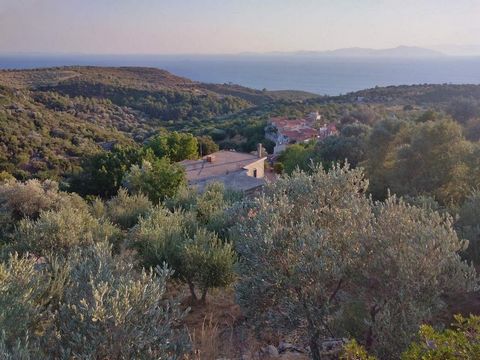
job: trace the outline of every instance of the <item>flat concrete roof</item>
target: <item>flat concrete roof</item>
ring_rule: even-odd
[[[238,171],[229,173],[229,174],[206,178],[194,181],[191,182],[191,185],[197,188],[200,192],[204,190],[207,185],[213,183],[218,182],[224,184],[225,188],[232,189],[238,191],[242,191],[246,192],[254,190],[259,188],[265,184],[265,178],[255,178],[247,175],[246,170],[243,169]]]
[[[237,172],[256,162],[267,159],[265,158],[259,158],[255,155],[231,151],[223,150],[207,155],[213,157],[213,162],[208,162],[206,156],[199,160],[185,160],[179,163],[184,166],[186,171],[186,176],[188,181],[194,183],[198,181],[205,180],[214,177],[224,176],[234,172]]]

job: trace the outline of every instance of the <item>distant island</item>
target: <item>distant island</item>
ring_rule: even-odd
[[[321,51],[305,51],[283,52],[271,52],[270,55],[290,56],[294,55],[301,56],[332,57],[387,57],[396,58],[443,57],[447,55],[442,52],[426,48],[411,46],[398,46],[398,47],[382,49],[360,48],[362,47],[342,48],[333,50]],[[249,53],[250,55],[254,55],[256,53]]]

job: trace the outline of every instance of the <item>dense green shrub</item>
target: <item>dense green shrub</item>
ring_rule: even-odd
[[[156,136],[149,140],[145,146],[147,149],[151,149],[156,157],[166,157],[173,162],[178,162],[187,159],[198,159],[198,141],[192,134],[186,133],[170,132],[172,133],[161,134]]]
[[[138,221],[139,217],[147,214],[152,208],[152,204],[145,195],[139,194],[129,195],[126,189],[121,188],[116,196],[112,198],[105,203],[105,216],[113,223],[124,229],[128,229],[134,226]]]
[[[433,360],[439,359],[448,360],[454,360],[458,359],[471,360],[478,359],[480,355],[480,317],[471,315],[470,317],[466,318],[456,314],[453,329],[449,329],[439,332],[429,325],[422,325],[419,332],[419,341],[411,344],[409,348],[402,356],[402,360],[414,360],[418,359]]]
[[[295,144],[288,147],[285,151],[281,153],[278,159],[283,165],[283,171],[287,174],[293,173],[296,169],[300,169],[306,171],[311,170],[312,166],[319,163],[321,160],[318,155],[315,151],[315,145],[313,142],[309,144]]]
[[[57,211],[51,210],[41,212],[37,220],[25,219],[21,220],[13,236],[14,238],[12,245],[14,248],[23,252],[32,252],[38,255],[43,255],[51,253],[56,254],[66,254],[77,247],[82,247],[95,244],[93,243],[108,241],[116,245],[121,238],[120,230],[107,221],[99,220],[93,217],[87,209],[78,208],[71,206],[66,206]]]
[[[83,196],[90,195],[96,195],[107,198],[115,195],[122,184],[123,179],[132,166],[137,164],[141,164],[144,155],[139,149],[132,147],[125,148],[125,147],[116,146],[110,151],[103,152],[83,159],[82,171],[74,175],[70,180],[70,184],[71,190],[78,193]]]
[[[369,355],[365,349],[365,348],[358,344],[356,340],[350,340],[344,347],[340,356],[340,360],[378,360],[373,356]]]
[[[402,121],[382,121],[375,126],[369,139],[367,158],[364,164],[367,170],[367,174],[372,182],[370,190],[376,198],[381,199],[387,196],[389,188],[394,194],[416,196],[422,195],[433,196],[442,205],[446,206],[451,204],[457,206],[463,202],[472,189],[479,186],[478,167],[478,144],[467,141],[463,136],[461,126],[452,120],[441,118],[418,124]]]
[[[198,144],[199,150],[199,155],[202,156],[208,155],[215,152],[219,150],[219,146],[215,143],[211,137],[207,135],[203,135],[205,136],[201,136],[197,137]]]
[[[229,229],[234,221],[227,212],[231,206],[242,198],[242,194],[232,190],[226,189],[222,183],[216,182],[207,185],[201,194],[193,187],[186,187],[181,189],[174,197],[165,199],[165,205],[172,211],[179,208],[184,210],[193,212],[199,224],[214,232],[223,239],[227,239]]]
[[[172,163],[166,158],[160,158],[152,161],[152,162],[144,160],[141,167],[134,164],[124,178],[123,184],[130,192],[138,194],[141,193],[147,195],[150,201],[156,204],[168,197],[174,196],[180,188],[186,185],[185,169],[180,165]]]
[[[73,206],[80,208],[85,208],[86,204],[78,195],[59,191],[59,187],[57,182],[49,180],[41,181],[35,179],[24,182],[16,181],[7,181],[0,185],[0,210],[5,217],[5,215],[14,220],[19,220],[27,217],[31,219],[36,219],[39,215],[41,211],[50,210],[57,210],[63,206],[71,204]]]

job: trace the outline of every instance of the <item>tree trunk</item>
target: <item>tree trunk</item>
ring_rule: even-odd
[[[198,301],[198,298],[195,292],[195,288],[194,284],[190,281],[188,281],[188,285],[190,290],[191,296],[194,301]]]
[[[370,317],[371,323],[369,327],[366,335],[365,344],[365,349],[370,352],[372,349],[374,341],[373,327],[374,327],[376,316],[379,310],[375,304],[370,310]]]
[[[316,333],[315,335],[311,336],[310,339],[309,343],[311,355],[311,358],[314,360],[321,360],[321,356],[320,349],[318,342],[318,337]]]
[[[204,304],[206,303],[206,299],[208,288],[206,288],[202,290],[201,302]]]

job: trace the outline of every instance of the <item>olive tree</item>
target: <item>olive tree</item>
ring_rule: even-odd
[[[112,256],[110,247],[105,242],[74,250],[68,259],[50,259],[40,265],[35,258],[12,255],[8,261],[0,264],[0,339],[0,357],[15,359],[53,359],[68,358],[91,359],[129,359],[133,358],[150,359],[182,359],[184,354],[189,351],[189,343],[181,323],[184,314],[177,301],[166,297],[166,283],[172,272],[164,267],[158,267],[155,274],[136,271],[131,263]]]
[[[202,301],[206,300],[207,291],[211,288],[225,286],[233,281],[233,268],[235,261],[235,253],[230,243],[221,241],[216,234],[198,225],[195,214],[190,211],[170,211],[163,207],[156,207],[148,216],[140,219],[139,223],[133,230],[131,234],[133,245],[137,250],[141,262],[145,268],[155,267],[166,262],[175,272],[175,277],[188,284],[193,299],[198,300],[195,288],[200,288]]]
[[[472,193],[461,206],[459,210],[459,217],[456,226],[462,237],[469,240],[469,246],[464,254],[466,258],[473,261],[477,264],[480,263],[480,191],[477,190]]]
[[[447,215],[443,215],[429,209],[412,206],[394,197],[390,197],[384,202],[376,202],[373,209],[375,214],[372,226],[373,230],[368,240],[366,255],[363,260],[369,265],[365,268],[359,297],[362,301],[366,311],[362,319],[366,327],[364,334],[364,343],[367,349],[375,352],[381,358],[389,358],[397,356],[413,339],[421,323],[431,319],[443,307],[442,296],[447,293],[458,293],[473,289],[477,283],[474,269],[460,259],[460,254],[467,246],[466,242],[459,239],[453,227],[453,219]]]
[[[237,287],[238,298],[248,317],[257,320],[260,326],[270,325],[285,331],[303,330],[308,336],[313,359],[321,359],[320,338],[354,335],[374,352],[388,358],[400,354],[422,322],[430,318],[435,309],[441,305],[441,295],[450,290],[464,290],[474,285],[474,270],[462,262],[458,254],[465,246],[453,230],[451,219],[427,209],[416,208],[394,198],[375,203],[365,195],[368,184],[360,169],[351,170],[337,165],[328,172],[316,167],[310,175],[299,171],[267,186],[264,195],[239,206],[239,224],[232,230],[240,258],[239,264],[240,280]]]
[[[135,270],[132,264],[112,257],[109,247],[105,244],[99,244],[74,253],[69,260],[69,285],[65,290],[63,295],[64,299],[60,305],[56,314],[54,330],[58,340],[54,342],[50,351],[60,357],[68,358],[80,353],[82,358],[103,358],[126,359],[136,358],[155,359],[181,359],[183,353],[188,350],[188,342],[181,324],[183,314],[177,301],[166,298],[166,283],[172,272],[164,267],[157,267],[155,275],[146,271],[139,273]]]
[[[318,167],[311,175],[297,171],[291,176],[287,176],[266,187],[265,194],[243,207],[239,224],[234,229],[237,250],[240,256],[239,267],[241,278],[237,286],[238,300],[249,318],[257,320],[262,326],[269,325],[288,330],[303,328],[308,333],[310,348],[314,359],[320,359],[319,338],[334,336],[333,317],[338,312],[346,291],[353,285],[364,254],[363,240],[371,231],[369,224],[373,216],[369,200],[363,195],[369,183],[364,180],[361,171],[335,167],[329,174]]]
[[[242,197],[241,193],[225,188],[224,184],[217,182],[206,185],[205,190],[200,193],[193,187],[187,187],[183,188],[173,197],[166,199],[165,204],[172,211],[179,208],[186,211],[190,211],[194,213],[197,221],[201,226],[205,226],[207,229],[216,233],[223,239],[227,239],[229,230],[235,220],[229,216],[229,210],[235,202],[239,201]]]

